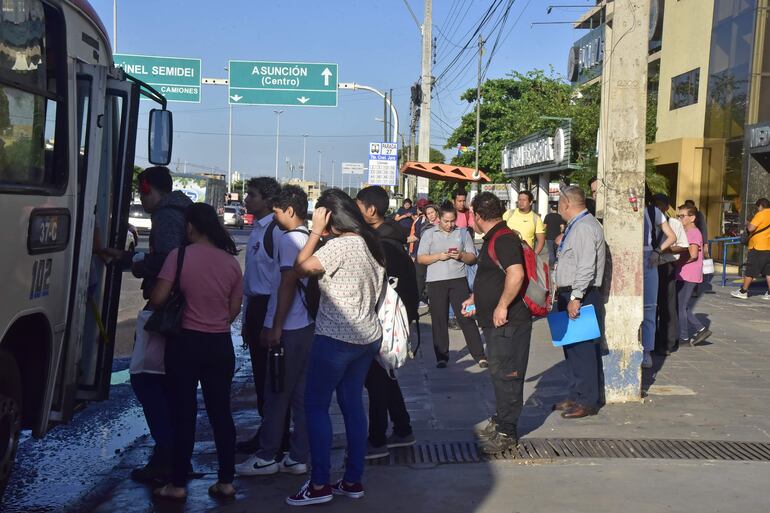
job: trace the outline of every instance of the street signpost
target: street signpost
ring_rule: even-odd
[[[304,63],[230,60],[229,65],[229,90],[228,95],[230,104],[253,105],[322,107],[337,107],[337,90],[338,68],[337,64],[325,63]]]
[[[169,101],[177,102],[200,103],[201,95],[201,59],[120,54],[114,54],[115,65],[123,68],[126,73],[139,79],[156,89]]]
[[[347,174],[364,175],[364,163],[355,163],[343,162],[341,169],[342,175]]]
[[[377,142],[373,142],[369,144],[369,176],[368,183],[371,185],[376,185],[393,186],[397,185],[398,171],[398,148],[397,143]]]

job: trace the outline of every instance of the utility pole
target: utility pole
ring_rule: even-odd
[[[422,27],[422,45],[421,76],[422,98],[420,109],[419,148],[418,161],[425,162],[430,162],[430,133],[431,111],[432,65],[432,0],[424,0],[424,17]],[[417,194],[427,194],[429,184],[427,179],[418,177],[417,182]]]
[[[322,154],[322,150],[318,150],[318,192],[320,196],[321,190],[321,166]]]
[[[334,188],[335,182],[335,160],[332,160],[331,171],[331,187]]]
[[[478,74],[477,85],[476,118],[475,156],[475,172],[473,176],[477,181],[480,177],[479,163],[480,145],[480,125],[481,89],[482,75],[481,77],[482,69],[482,58],[484,41],[481,34],[479,34],[478,43]]]
[[[600,150],[600,191],[604,201],[604,230],[610,257],[607,265],[612,267],[609,299],[606,305],[605,337],[609,352],[603,359],[606,403],[615,403],[641,400],[641,372],[642,350],[640,342],[640,328],[643,318],[643,231],[645,168],[645,136],[647,80],[648,20],[651,0],[615,0],[614,5],[614,17],[612,35],[607,41],[603,80],[609,94],[602,95],[601,110],[604,134]]]
[[[275,161],[275,180],[278,181],[279,157],[279,145],[280,123],[280,116],[285,110],[275,110],[273,111],[276,115],[277,124],[276,127],[276,138]]]
[[[229,116],[228,133],[228,178],[227,191],[229,195],[231,193],[232,185],[232,104],[228,103]]]
[[[117,0],[113,0],[113,53],[118,53],[117,38]]]
[[[304,134],[303,137],[303,151],[302,172],[302,178],[303,184],[304,186],[306,171],[306,143],[308,135],[309,134]]]

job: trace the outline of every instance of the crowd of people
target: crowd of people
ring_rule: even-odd
[[[448,325],[454,316],[476,365],[488,369],[496,400],[496,414],[474,431],[482,453],[497,454],[515,447],[534,318],[524,300],[525,248],[548,252],[555,291],[554,309],[576,319],[587,304],[601,311],[606,245],[601,222],[590,211],[589,199],[580,187],[564,187],[557,206],[542,220],[533,210],[533,194],[523,190],[510,212],[493,193],[479,193],[468,206],[462,189],[441,205],[406,200],[392,219],[387,218],[390,196],[381,186],[365,187],[353,199],[340,189],[324,190],[308,220],[308,197],[301,188],[264,177],[249,179],[244,206],[256,218],[245,249],[245,268],[241,271],[235,244],[211,206],[190,201],[173,188],[168,168],[151,166],[138,176],[140,200],[153,219],[149,254],[107,251],[141,279],[147,306],[137,321],[137,337],[131,367],[131,381],[156,444],[148,464],[131,472],[135,480],[161,485],[152,492],[157,499],[185,501],[195,438],[199,382],[213,432],[218,459],[218,478],[208,493],[223,500],[235,497],[234,476],[311,473],[307,482],[285,501],[296,506],[330,502],[335,495],[362,498],[365,460],[386,457],[391,449],[417,443],[397,376],[377,362],[383,333],[377,309],[392,282],[411,323],[419,319],[419,308],[428,306],[437,368],[450,365]],[[668,354],[680,343],[698,344],[711,334],[692,313],[692,297],[703,278],[704,236],[698,228],[698,209],[685,204],[671,217],[668,197],[656,194],[645,211],[643,366],[649,366],[652,350]],[[565,346],[564,355],[573,380],[565,398],[552,407],[568,420],[595,414],[603,403],[600,338]],[[243,343],[249,347],[257,408],[261,422],[255,434],[236,443],[236,430],[229,404],[235,363],[230,323],[241,316]],[[334,393],[343,416],[347,442],[345,473],[339,480],[331,479],[332,424],[329,410]],[[184,302],[178,329],[164,339],[143,329],[148,317],[180,296]],[[483,234],[481,248],[476,248],[475,233]],[[767,251],[758,238],[755,251]],[[364,406],[364,388],[368,396],[368,413]],[[237,453],[248,455],[236,465]],[[760,256],[756,268],[768,265]]]

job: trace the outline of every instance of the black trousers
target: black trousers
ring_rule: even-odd
[[[402,437],[409,436],[412,432],[410,420],[398,381],[391,378],[385,370],[374,360],[371,365],[366,378],[365,384],[369,398],[369,441],[373,447],[381,447],[387,443],[386,433],[388,426],[388,415],[393,423],[393,433]]]
[[[130,375],[130,381],[134,392],[143,409],[146,421],[155,444],[151,462],[161,465],[170,465],[172,456],[173,439],[168,386],[168,380],[165,374],[138,373]]]
[[[568,398],[582,405],[592,407],[599,407],[603,396],[601,391],[603,380],[603,371],[601,355],[600,339],[592,340],[563,346],[565,358],[571,371],[572,377]],[[601,320],[601,312],[603,311],[602,298],[599,290],[595,288],[588,288],[581,306],[594,305],[598,316]],[[566,311],[570,296],[570,291],[563,291],[558,293],[557,311]],[[602,321],[598,320],[602,329]]]
[[[415,262],[416,277],[417,281],[418,296],[421,301],[424,298],[426,293],[425,292],[427,273],[427,266]]]
[[[267,373],[268,350],[260,345],[260,339],[261,332],[263,328],[270,295],[260,295],[258,296],[253,296],[248,299],[244,322],[244,338],[249,347],[252,364],[252,370],[259,414],[263,417],[263,410],[265,398],[265,381]]]
[[[524,403],[523,393],[525,376],[528,364],[532,327],[532,321],[516,326],[507,326],[487,328],[483,329],[491,378],[495,395],[497,412],[495,417],[498,431],[511,436],[517,439],[517,425]]]
[[[483,343],[475,321],[471,318],[466,318],[461,315],[462,303],[471,295],[466,278],[449,279],[427,283],[430,308],[434,349],[437,361],[449,361],[449,338],[448,327],[449,305],[451,304],[471,355],[477,362],[485,357]]]
[[[252,371],[257,402],[257,406],[260,417],[264,418],[265,389],[268,371],[268,349],[262,346],[260,342],[260,337],[264,324],[270,295],[250,296],[245,313],[244,338],[248,345],[252,364]],[[290,447],[290,436],[291,412],[289,408],[286,417],[286,422],[282,444],[282,451],[288,451]],[[259,438],[259,431],[255,437]]]
[[[172,456],[172,484],[181,488],[186,485],[190,463],[194,448],[197,414],[197,386],[200,381],[207,414],[213,431],[218,459],[218,480],[223,483],[232,483],[235,469],[235,428],[230,406],[230,395],[235,366],[235,358],[230,333],[206,333],[183,329],[180,334],[167,340],[165,358],[166,375],[168,379],[173,431]]]
[[[676,348],[677,340],[679,335],[678,324],[678,311],[676,273],[676,267],[674,263],[663,264],[658,267],[659,279],[657,305],[657,322],[655,342],[655,351],[659,353],[663,353],[667,351],[672,351]]]

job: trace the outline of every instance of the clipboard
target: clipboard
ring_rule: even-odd
[[[601,334],[594,306],[592,305],[587,305],[580,308],[580,316],[576,319],[570,319],[567,311],[555,312],[549,313],[547,318],[551,333],[553,345],[557,347],[586,341],[600,338]]]

